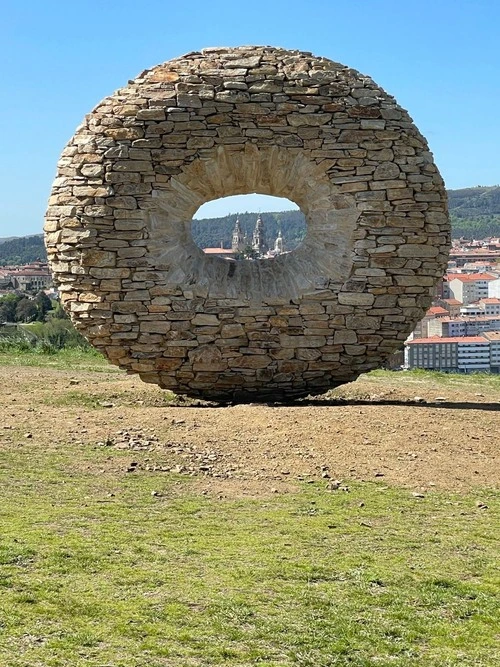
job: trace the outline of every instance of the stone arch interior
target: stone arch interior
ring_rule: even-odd
[[[221,147],[208,160],[196,159],[166,183],[156,185],[147,213],[147,223],[149,230],[149,261],[152,268],[163,271],[168,284],[188,283],[206,287],[212,295],[234,298],[252,296],[256,298],[272,297],[284,291],[292,297],[317,288],[323,275],[329,275],[334,281],[343,283],[352,269],[352,235],[360,212],[351,196],[339,194],[338,186],[331,183],[322,167],[311,161],[300,152],[276,147],[261,149],[251,145],[237,151]],[[202,204],[227,195],[244,194],[249,192],[284,197],[294,201],[304,213],[306,221],[306,233],[303,241],[295,252],[279,256],[272,262],[239,262],[237,267],[229,273],[226,261],[219,257],[207,257],[195,244],[191,234],[191,219]]]

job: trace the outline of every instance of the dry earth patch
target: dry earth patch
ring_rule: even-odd
[[[442,384],[407,373],[368,375],[325,396],[289,405],[241,404],[222,406],[173,399],[169,393],[118,372],[96,372],[42,368],[1,366],[0,380],[4,388],[0,445],[13,448],[25,443],[46,449],[68,443],[109,447],[109,468],[130,475],[134,470],[171,471],[194,477],[203,492],[234,497],[291,491],[301,481],[321,481],[332,489],[339,480],[341,489],[350,480],[380,481],[424,493],[434,489],[465,491],[477,488],[499,488],[500,469],[498,465],[500,390],[498,385],[449,380]]]

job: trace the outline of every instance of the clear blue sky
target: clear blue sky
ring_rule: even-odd
[[[0,236],[41,233],[45,207],[59,154],[81,120],[96,103],[148,67],[193,50],[219,45],[266,44],[310,51],[348,65],[372,77],[405,107],[428,140],[448,188],[500,183],[500,50],[499,46],[500,0],[265,0],[192,0],[102,1],[4,0],[0,10],[0,54],[1,72],[0,97]]]

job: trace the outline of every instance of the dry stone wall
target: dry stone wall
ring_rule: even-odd
[[[83,121],[62,153],[46,216],[45,237],[51,268],[65,306],[78,329],[114,363],[146,380],[180,393],[212,399],[266,400],[291,398],[324,391],[381,365],[402,343],[429,305],[433,287],[445,269],[450,233],[445,189],[426,142],[404,109],[369,78],[345,66],[307,53],[268,47],[205,48],[147,70],[98,105]],[[191,238],[190,221],[201,204],[220,197],[255,192],[289,198],[298,204],[306,216],[307,234],[299,249],[272,259],[235,262],[203,254]]]

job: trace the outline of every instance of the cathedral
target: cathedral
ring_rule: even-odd
[[[251,239],[249,239],[242,229],[238,217],[236,221],[232,236],[232,250],[235,255],[248,255],[251,250],[252,258],[269,258],[281,254],[285,252],[283,234],[282,236],[281,226],[272,251],[267,243],[265,225],[259,213]]]
[[[246,235],[243,232],[241,228],[239,218],[237,218],[236,221],[232,236],[232,250],[234,254],[240,254],[244,252],[248,244]]]
[[[264,255],[268,251],[268,247],[266,241],[265,231],[264,224],[259,213],[256,223],[253,234],[252,241],[252,249],[260,256]]]

